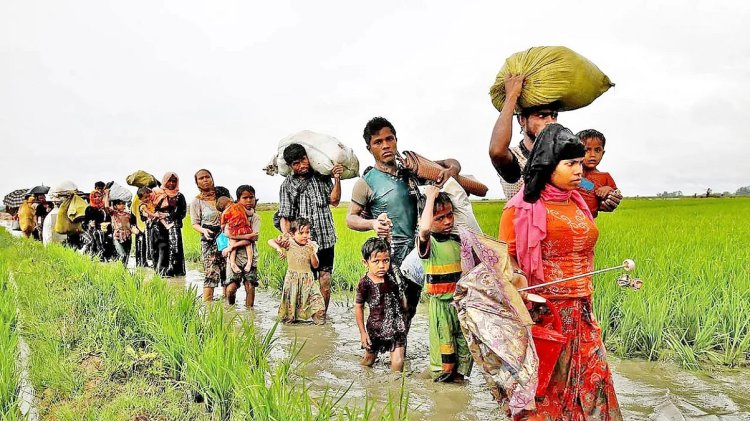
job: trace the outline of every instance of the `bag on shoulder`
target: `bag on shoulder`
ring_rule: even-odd
[[[66,198],[61,204],[55,221],[54,232],[58,234],[73,234],[81,232],[81,223],[74,223],[68,216],[73,198],[78,196],[74,195],[73,196]]]

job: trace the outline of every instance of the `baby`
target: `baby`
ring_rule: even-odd
[[[233,202],[229,197],[223,196],[218,198],[216,208],[222,212],[220,222],[222,229],[227,237],[230,238],[229,243],[232,250],[228,258],[230,266],[235,273],[239,273],[240,269],[236,263],[236,252],[238,247],[244,247],[247,254],[247,262],[243,270],[250,273],[252,264],[254,251],[252,242],[247,240],[234,240],[233,237],[250,234],[253,232],[248,220],[254,213],[254,209],[246,209],[246,207],[238,203]]]

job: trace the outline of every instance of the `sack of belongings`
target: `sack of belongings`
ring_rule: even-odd
[[[269,175],[280,174],[287,177],[293,170],[284,162],[283,153],[287,146],[294,143],[299,144],[305,148],[311,167],[317,172],[324,175],[329,175],[334,164],[341,164],[345,169],[340,179],[347,179],[359,177],[359,162],[353,150],[332,136],[305,130],[280,140],[278,147],[278,152],[263,170]]]
[[[114,181],[109,188],[110,190],[109,197],[110,201],[115,200],[121,200],[126,203],[130,203],[133,197],[132,193],[128,190]]]
[[[55,221],[54,232],[58,234],[73,234],[81,232],[81,222],[74,222],[74,218],[85,215],[85,208],[88,206],[86,202],[76,194],[73,194],[66,197],[61,204]]]
[[[490,91],[492,102],[497,110],[501,110],[505,99],[504,77],[508,74],[525,76],[525,83],[517,103],[516,113],[519,109],[556,103],[559,111],[569,111],[587,106],[614,85],[600,69],[586,58],[565,47],[555,46],[553,47],[535,47],[514,54],[507,58]]]
[[[158,180],[153,175],[146,172],[142,170],[138,170],[126,177],[127,184],[138,188],[145,187],[153,188],[159,185]]]

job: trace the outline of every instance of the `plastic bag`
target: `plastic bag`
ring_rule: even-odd
[[[131,192],[124,187],[120,185],[115,182],[113,182],[110,189],[109,197],[110,201],[115,200],[121,200],[127,203],[132,201],[133,195]]]
[[[273,175],[278,173],[284,176],[290,175],[292,171],[283,158],[283,153],[287,146],[294,143],[300,144],[305,148],[311,167],[317,172],[324,175],[329,175],[333,166],[337,163],[344,166],[344,171],[340,179],[347,179],[359,177],[359,162],[353,150],[332,136],[305,130],[280,140],[278,147],[278,153],[264,169],[268,175]]]
[[[565,47],[559,46],[535,47],[514,54],[507,58],[490,91],[492,102],[496,109],[501,110],[505,99],[504,79],[506,74],[525,75],[526,80],[517,104],[516,113],[522,108],[558,103],[560,111],[569,111],[587,106],[614,85],[606,75],[588,59]]]
[[[159,185],[159,183],[155,176],[146,172],[142,170],[138,170],[126,177],[126,181],[128,185],[134,186],[139,188],[143,187],[147,187],[151,188],[155,187]]]
[[[221,252],[229,246],[229,239],[222,231],[217,237],[216,242],[217,246],[217,250]]]

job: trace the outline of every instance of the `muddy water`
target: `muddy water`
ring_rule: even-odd
[[[615,385],[625,420],[750,420],[750,370],[722,371],[718,373],[697,373],[683,371],[669,364],[610,358]],[[293,343],[305,343],[299,355],[303,361],[309,361],[303,373],[312,381],[311,391],[321,395],[325,390],[340,391],[350,388],[344,401],[360,405],[366,396],[376,399],[380,408],[387,400],[389,393],[397,400],[401,378],[399,374],[391,373],[388,367],[388,356],[382,356],[373,368],[362,368],[358,362],[362,352],[359,343],[359,335],[353,315],[352,297],[340,297],[331,304],[328,323],[322,327],[309,324],[280,325],[276,335],[277,344],[272,355],[273,359],[285,357]],[[504,420],[491,398],[480,372],[476,367],[465,385],[434,384],[427,373],[428,347],[428,331],[425,307],[421,305],[409,335],[405,382],[409,395],[409,419],[450,420]],[[274,324],[279,301],[278,294],[265,290],[257,290],[255,309],[247,310],[244,306],[245,291],[239,289],[236,308],[239,315],[251,319],[262,332],[268,331]],[[200,289],[203,280],[200,272],[191,269],[186,278],[173,278],[170,283]],[[220,299],[222,290],[217,288],[215,298]]]

